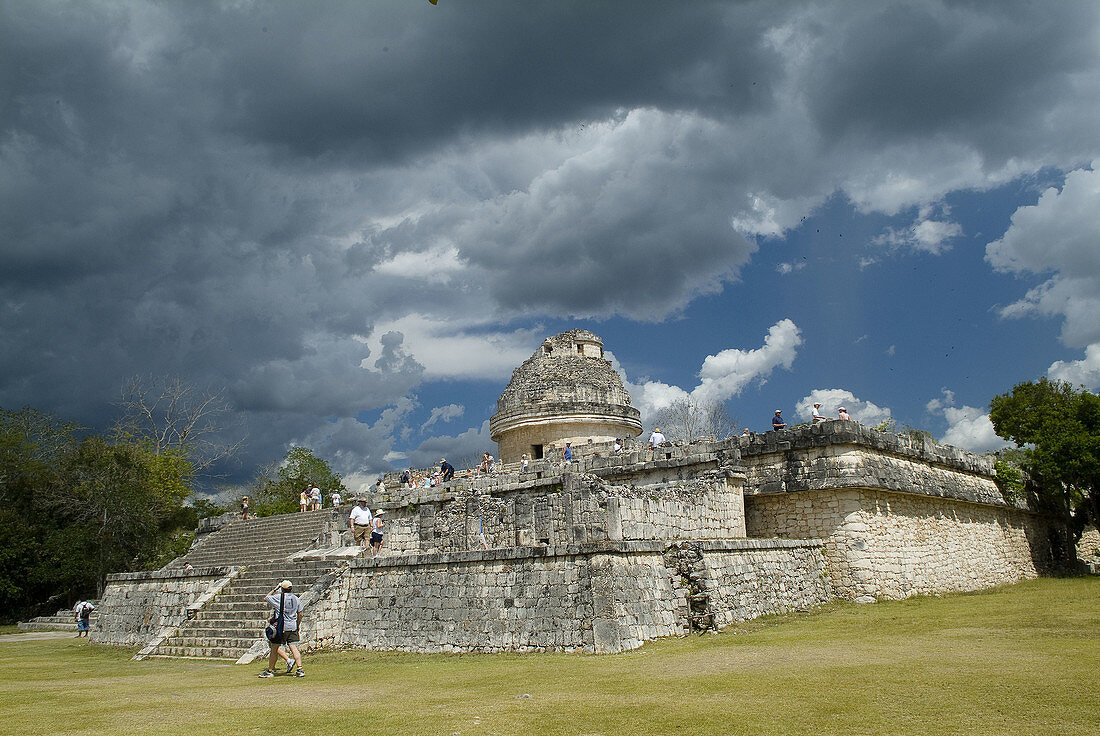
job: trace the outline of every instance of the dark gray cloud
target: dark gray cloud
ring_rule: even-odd
[[[243,464],[281,456],[290,440],[322,442],[341,458],[343,472],[376,472],[392,452],[427,362],[386,326],[403,320],[459,337],[501,323],[569,315],[658,319],[674,315],[698,295],[730,287],[759,246],[752,234],[777,235],[838,191],[865,209],[889,212],[937,200],[955,189],[987,187],[1043,166],[1066,168],[1100,154],[1095,124],[1100,108],[1095,4],[606,2],[428,3],[8,2],[0,6],[0,404],[51,409],[94,427],[109,423],[119,386],[130,375],[181,375],[201,385],[226,387],[248,429],[250,448]],[[470,448],[486,441],[476,429],[439,442]],[[454,359],[468,377],[477,360]]]

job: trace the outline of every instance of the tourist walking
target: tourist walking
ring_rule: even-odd
[[[309,489],[308,487],[300,493],[300,512],[306,512],[311,501],[311,498],[309,493]]]
[[[370,540],[374,558],[379,557],[383,539],[383,529],[384,523],[382,517],[384,510],[380,508],[375,511],[372,521]]]
[[[250,518],[249,513],[249,496],[244,496],[241,502],[241,512],[243,520],[247,520]]]
[[[356,499],[356,506],[352,508],[349,519],[349,523],[353,533],[354,541],[356,546],[367,546],[367,541],[372,530],[372,516],[367,504],[367,498],[359,495]]]
[[[563,460],[566,462],[571,462],[573,459],[573,453],[570,442],[566,442],[563,451]]]
[[[276,630],[274,638],[269,638],[270,649],[267,669],[259,674],[259,678],[274,678],[276,665],[280,657],[280,647],[285,644],[293,657],[295,669],[293,674],[296,678],[305,676],[298,647],[300,627],[303,607],[299,598],[292,593],[292,582],[284,579],[263,599],[274,610],[270,621]],[[288,673],[291,668],[288,660]]]
[[[322,506],[322,495],[318,486],[314,484],[310,492],[311,504],[311,510],[321,510]]]
[[[76,638],[84,637],[88,638],[90,630],[90,616],[95,607],[90,601],[79,601],[74,608],[75,619],[77,626],[77,633]]]

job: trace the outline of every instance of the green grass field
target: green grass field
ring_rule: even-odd
[[[730,628],[720,634],[659,641],[623,655],[414,655],[347,651],[306,656],[307,678],[257,679],[261,666],[240,666],[194,661],[130,661],[131,651],[87,644],[86,640],[0,641],[0,725],[10,734],[251,734],[395,736],[409,734],[1009,734],[1100,734],[1100,578],[1039,579],[990,592],[869,605],[835,604],[812,613],[768,618]]]

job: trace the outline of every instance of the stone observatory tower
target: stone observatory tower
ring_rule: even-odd
[[[603,356],[603,344],[600,337],[586,330],[574,329],[546,339],[534,355],[515,370],[511,381],[498,400],[496,413],[490,420],[491,439],[498,443],[500,460],[514,463],[526,452],[531,459],[550,457],[568,442],[579,448],[589,443],[612,442],[616,437],[633,438],[642,431],[639,411],[631,405],[631,400],[619,376]]]

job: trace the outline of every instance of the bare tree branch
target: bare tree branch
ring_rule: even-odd
[[[689,399],[680,399],[655,413],[651,418],[652,423],[663,428],[664,432],[670,439],[688,442],[704,438],[725,439],[736,433],[738,421],[728,413],[724,403],[717,401],[697,401]]]
[[[196,473],[204,473],[217,463],[235,455],[243,444],[244,437],[228,442],[224,439],[225,430],[224,421],[233,409],[222,392],[202,393],[192,384],[178,377],[159,379],[151,377],[133,377],[123,387],[119,404],[122,409],[122,415],[115,427],[116,436],[132,438],[148,442],[156,455],[172,450],[185,451]]]

